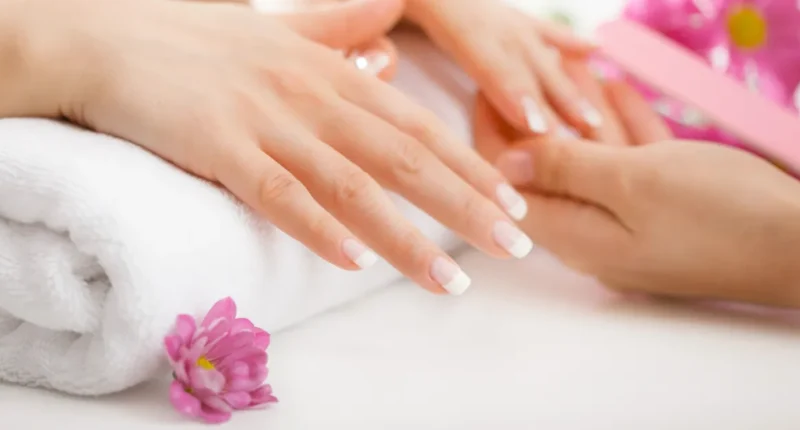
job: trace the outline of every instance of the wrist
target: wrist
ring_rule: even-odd
[[[773,244],[771,255],[764,256],[764,267],[768,268],[769,273],[765,274],[764,285],[773,297],[771,301],[777,305],[793,308],[800,308],[800,183],[795,182],[792,187],[787,187],[791,194],[787,192],[787,199],[774,220],[774,230],[767,228]]]
[[[65,104],[76,90],[79,74],[75,70],[81,66],[81,52],[75,46],[71,47],[63,24],[78,12],[70,7],[74,1],[64,0],[7,0],[0,3],[0,95],[0,117],[32,116],[37,117],[60,117]]]

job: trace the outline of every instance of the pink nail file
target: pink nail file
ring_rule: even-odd
[[[714,70],[701,59],[670,40],[639,24],[623,20],[618,20],[602,25],[597,31],[596,36],[605,55],[629,74],[659,90],[664,94],[695,107],[704,113],[708,119],[745,142],[751,150],[796,173],[800,173],[800,119],[790,111],[749,90],[736,80]]]

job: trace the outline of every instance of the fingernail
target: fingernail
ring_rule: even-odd
[[[528,96],[524,96],[521,103],[526,120],[528,128],[535,133],[540,134],[546,133],[548,128],[545,117],[543,115],[542,111],[535,100]]]
[[[355,66],[358,69],[372,75],[377,75],[390,65],[391,59],[389,55],[384,52],[378,51],[369,51],[364,53],[357,52],[349,56],[348,58]]]
[[[500,221],[495,224],[493,231],[494,240],[511,255],[516,258],[521,259],[528,255],[533,248],[533,244],[530,238],[516,227],[505,221]]]
[[[583,118],[587,124],[594,128],[598,128],[602,123],[602,117],[597,109],[595,109],[588,101],[584,100],[579,104],[579,109]]]
[[[501,154],[498,158],[495,164],[497,169],[503,174],[510,183],[519,185],[523,184],[527,184],[533,181],[534,177],[534,171],[533,160],[530,154],[526,151],[510,150]]]
[[[524,218],[527,212],[527,204],[523,197],[509,184],[504,183],[497,186],[496,192],[497,198],[501,205],[509,215],[516,220],[520,220]]]
[[[346,256],[361,269],[365,269],[375,264],[378,260],[377,254],[359,241],[354,239],[348,238],[343,241],[342,246],[343,251]]]
[[[461,295],[468,289],[471,283],[471,279],[463,272],[459,266],[450,260],[444,257],[437,257],[434,261],[431,268],[431,277],[449,293],[452,295]]]
[[[580,137],[580,136],[576,130],[571,127],[563,125],[561,125],[558,129],[557,136],[563,138],[576,138]]]

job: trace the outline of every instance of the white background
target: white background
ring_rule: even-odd
[[[800,428],[800,323],[797,314],[721,310],[656,301],[639,301],[613,296],[589,281],[565,270],[542,252],[520,262],[492,262],[472,252],[458,259],[474,278],[473,288],[463,298],[433,297],[404,282],[352,305],[338,309],[273,338],[270,380],[282,402],[269,410],[237,414],[226,429],[499,429],[596,430],[645,429],[747,429],[794,430]],[[77,399],[35,390],[0,385],[0,429],[29,430],[74,426],[86,429],[115,428],[122,430],[204,428],[181,419],[169,408],[164,380],[104,399]],[[580,22],[587,26],[613,14],[616,2],[593,0],[562,0],[561,6],[580,11]],[[544,2],[525,2],[536,7]]]

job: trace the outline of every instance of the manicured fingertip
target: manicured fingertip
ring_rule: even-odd
[[[343,241],[342,246],[342,250],[349,260],[361,269],[369,268],[378,262],[379,258],[377,254],[362,243],[356,239],[348,238]]]
[[[495,164],[498,169],[511,184],[520,185],[530,184],[534,178],[534,171],[533,158],[529,152],[520,150],[509,150],[500,154],[497,159]]]
[[[524,219],[528,211],[527,204],[525,200],[520,193],[515,190],[511,185],[504,183],[499,185],[498,186],[496,192],[497,200],[509,216],[518,221]]]
[[[532,97],[528,96],[524,96],[521,101],[521,105],[525,118],[526,125],[530,131],[536,134],[545,134],[548,130],[548,124],[544,112],[538,102]]]
[[[462,294],[468,289],[471,284],[471,279],[457,264],[448,258],[444,257],[437,257],[433,262],[431,266],[430,275],[432,279],[451,295],[457,296]]]

